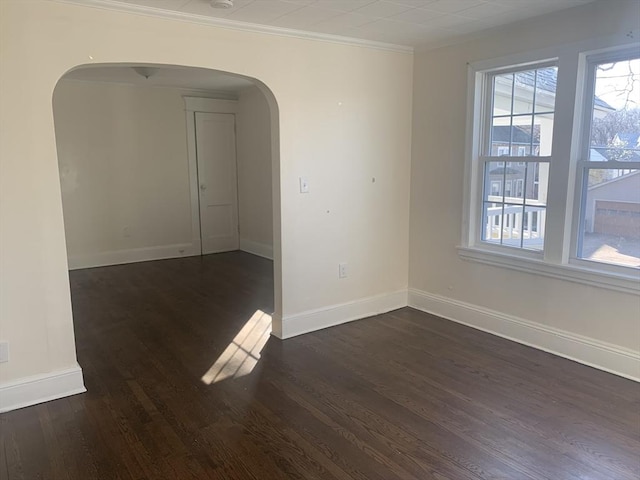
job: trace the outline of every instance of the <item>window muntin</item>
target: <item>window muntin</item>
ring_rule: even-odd
[[[579,162],[580,210],[576,255],[577,259],[611,265],[640,269],[640,57],[636,54],[625,58],[605,57],[589,63],[587,104],[589,124],[583,139],[586,161]]]
[[[482,203],[482,218],[480,239],[487,244],[537,251],[543,250],[546,218],[546,201],[552,146],[557,76],[557,65],[543,65],[536,68],[509,72],[487,73],[490,87],[485,99],[490,115],[483,137],[487,139],[480,160],[484,177]],[[517,161],[510,161],[506,157],[517,157]]]

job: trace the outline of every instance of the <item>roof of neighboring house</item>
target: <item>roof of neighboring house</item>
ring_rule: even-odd
[[[605,149],[599,148],[591,148],[590,151],[590,161],[600,162],[604,162],[608,160],[604,153],[600,151],[602,150],[606,150],[606,147]]]
[[[618,157],[617,160],[623,162],[635,162],[640,161],[640,151],[634,151],[634,150],[616,147],[596,146],[590,148],[590,161],[608,161],[616,158],[615,152],[626,152],[624,158]]]
[[[516,75],[516,83],[532,87],[535,85],[542,90],[555,94],[557,85],[557,68],[550,68],[552,67],[535,70],[529,70],[517,73]],[[615,109],[607,103],[596,96],[594,100],[595,105],[609,110],[614,111]],[[534,77],[536,71],[538,72],[537,81]]]
[[[612,179],[601,182],[588,188],[589,191],[617,182],[626,182],[638,175],[640,175],[640,170],[638,170],[633,172],[621,175]]]
[[[617,139],[626,146],[631,148],[636,147],[640,147],[640,133],[636,132],[624,132],[616,134],[616,139]]]
[[[524,172],[521,170],[519,170],[515,168],[510,167],[506,167],[506,173],[505,171],[505,167],[499,167],[489,171],[490,176],[491,175],[516,175],[521,174]]]
[[[492,142],[503,142],[508,144],[511,140],[511,144],[522,144],[529,145],[531,142],[531,135],[525,128],[517,126],[510,126],[506,125],[504,126],[493,126],[492,131]],[[534,137],[534,145],[539,145],[539,142],[536,142]]]

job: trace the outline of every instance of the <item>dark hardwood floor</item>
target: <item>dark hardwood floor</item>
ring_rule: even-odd
[[[617,480],[640,479],[640,388],[639,384],[408,308],[284,341],[264,336],[254,312],[272,310],[272,263],[245,253],[233,253],[70,272],[78,356],[86,378],[87,393],[0,415],[0,479],[358,479],[363,480],[424,479],[476,480],[480,479]]]

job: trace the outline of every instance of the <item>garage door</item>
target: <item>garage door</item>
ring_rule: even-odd
[[[615,235],[636,238],[640,238],[640,203],[622,202],[596,200],[596,206],[594,228],[595,233]]]

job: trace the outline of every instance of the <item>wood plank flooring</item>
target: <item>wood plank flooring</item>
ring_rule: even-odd
[[[389,480],[398,479],[477,480],[481,479],[620,480],[640,479],[640,388],[639,384],[407,308],[288,340],[269,338],[260,353],[260,331],[242,329],[256,311],[272,312],[272,262],[242,252],[92,269],[70,272],[78,356],[85,378],[88,393],[0,415],[0,479],[223,479],[330,479]],[[223,372],[215,369],[211,385],[201,381],[219,357],[227,360]]]

